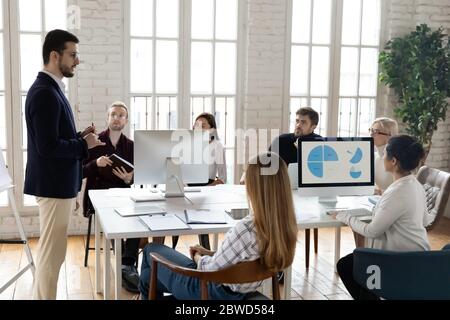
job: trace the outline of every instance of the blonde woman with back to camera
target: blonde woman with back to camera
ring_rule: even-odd
[[[238,222],[226,235],[217,252],[210,251],[198,245],[190,248],[190,258],[164,245],[152,243],[147,245],[144,251],[139,288],[143,299],[148,298],[151,269],[151,260],[150,253],[154,252],[182,267],[207,271],[214,271],[223,269],[241,262],[260,259],[261,263],[270,271],[277,272],[285,269],[291,265],[294,259],[297,236],[297,227],[291,190],[286,164],[274,153],[264,153],[253,159],[248,166],[245,185],[250,209],[250,215]],[[180,300],[200,299],[200,280],[175,273],[166,268],[158,268],[157,273],[158,289],[157,296],[162,297],[165,292],[172,293],[173,297]],[[261,284],[261,280],[257,282],[240,284],[222,284],[208,283],[208,290],[210,299],[231,300],[240,300],[245,298],[247,293],[255,291]]]

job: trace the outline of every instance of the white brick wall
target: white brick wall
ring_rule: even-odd
[[[123,13],[122,0],[77,0],[81,10],[81,29],[72,31],[80,38],[81,63],[77,72],[75,99],[75,113],[78,128],[84,128],[94,122],[99,131],[106,128],[106,112],[109,105],[114,101],[124,99],[124,84],[123,65],[124,61],[123,42]],[[87,229],[87,219],[82,216],[81,208],[72,215],[68,234],[84,234]],[[80,192],[78,200],[81,206],[82,200]]]
[[[248,7],[248,23],[247,36],[248,48],[246,51],[246,58],[247,64],[245,70],[244,82],[245,84],[244,90],[243,123],[244,128],[280,129],[282,125],[283,86],[284,68],[286,17],[286,0],[250,0]]]
[[[81,39],[80,47],[82,63],[79,68],[76,83],[75,112],[78,127],[82,128],[94,121],[98,127],[104,127],[106,108],[113,100],[124,99],[125,92],[123,68],[124,62],[124,52],[122,0],[71,0],[81,7],[81,29],[74,31]],[[245,49],[244,82],[244,94],[242,110],[242,128],[281,129],[283,118],[283,89],[286,25],[286,0],[248,0],[247,48]],[[385,39],[411,32],[417,23],[426,23],[435,28],[441,25],[450,30],[450,0],[385,0],[387,10]],[[439,125],[439,129],[434,136],[432,150],[428,160],[429,165],[445,170],[450,169],[450,110],[446,122]],[[69,229],[69,234],[84,234],[87,226],[87,221],[78,210],[72,217]],[[16,231],[13,220],[4,217],[0,222],[0,234],[7,236],[15,235]],[[38,234],[39,228],[38,217],[23,217],[24,228],[33,236]],[[385,114],[391,116],[393,102],[386,92],[385,99],[387,103]]]

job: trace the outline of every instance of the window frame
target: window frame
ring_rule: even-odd
[[[11,103],[11,84],[12,80],[11,65],[9,62],[11,61],[11,50],[7,49],[10,43],[10,31],[9,14],[9,0],[2,0],[0,4],[2,7],[2,18],[3,26],[0,27],[3,35],[3,55],[4,75],[3,73],[5,87],[4,88],[5,112],[6,136],[6,149],[0,148],[0,152],[6,152],[6,161],[8,165],[8,170],[11,177],[14,178],[14,166],[15,166],[13,154],[13,133],[11,123],[13,123],[12,112],[10,107]],[[11,206],[9,199],[7,197],[7,206],[0,206],[0,218],[6,212],[10,212]],[[7,193],[3,191],[5,195]]]
[[[191,99],[198,94],[191,94],[191,43],[195,40],[191,38],[191,31],[192,1],[178,0],[179,8],[178,63],[177,123],[175,128],[189,128],[192,126],[191,119]],[[242,96],[243,94],[244,72],[243,64],[245,59],[246,31],[247,28],[246,21],[247,8],[244,1],[237,0],[237,40],[232,42],[236,43],[236,87],[234,95],[224,95],[212,93],[204,96],[209,96],[213,99],[216,98],[233,96],[235,99],[235,114],[234,121],[236,129],[242,127],[242,117],[241,113],[243,100]],[[131,4],[130,0],[123,1],[124,23],[124,56],[125,61],[123,70],[125,77],[125,92],[124,99],[131,107],[131,99],[135,96],[131,94],[130,86],[131,82],[130,44],[132,37],[130,27]],[[237,163],[237,151],[239,140],[233,146],[234,151],[234,169],[233,176],[227,178],[231,181],[239,181],[240,175],[240,169]],[[203,40],[213,44],[226,42],[221,40],[217,41],[214,35],[212,40]],[[129,124],[126,129],[127,134],[131,136],[131,124]],[[159,96],[158,94],[153,93],[145,95],[146,97]],[[155,103],[156,99],[153,99],[153,110],[155,110]],[[212,100],[211,104],[214,112],[214,103]],[[155,123],[155,117],[152,117],[152,122]],[[151,38],[157,38],[154,34]],[[214,47],[212,50],[214,56]],[[155,73],[153,69],[153,78]]]
[[[339,114],[340,82],[341,50],[345,47],[352,47],[360,49],[366,47],[360,44],[352,46],[346,45],[342,45],[342,32],[343,4],[344,0],[331,0],[331,19],[329,80],[327,116],[327,122],[325,126],[328,137],[338,136],[339,122]],[[291,77],[292,30],[293,8],[293,0],[288,0],[286,14],[286,31],[285,46],[286,50],[285,59],[283,107],[283,115],[282,128],[283,132],[290,132],[290,101],[292,96],[290,91]],[[378,46],[379,53],[383,48],[386,37],[386,19],[387,7],[384,1],[380,0],[380,30]],[[378,84],[376,92],[374,116],[378,117],[384,113],[386,102],[383,97],[384,93],[384,87]],[[311,67],[311,58],[308,65],[309,70]],[[356,99],[361,98],[357,93]],[[358,79],[360,74],[360,70],[358,70]],[[358,115],[355,122],[358,123]],[[312,44],[307,45],[312,47]]]
[[[5,76],[5,102],[7,119],[10,119],[10,124],[7,123],[7,158],[9,170],[15,186],[14,193],[17,207],[22,216],[35,216],[38,212],[38,206],[25,206],[24,202],[25,196],[23,192],[24,186],[24,174],[23,165],[25,160],[23,156],[27,149],[23,148],[23,127],[27,125],[22,121],[22,95],[26,94],[27,90],[22,90],[21,85],[21,65],[20,56],[11,54],[14,52],[20,52],[20,38],[22,34],[26,34],[41,35],[41,45],[47,33],[45,22],[45,0],[40,0],[41,10],[41,31],[31,31],[21,32],[20,27],[20,23],[19,2],[15,0],[3,0],[4,42]],[[72,79],[68,81],[67,92],[74,116],[78,115],[74,111],[75,94],[77,85],[77,74]],[[11,205],[9,202],[7,207],[0,207],[0,217],[8,215],[11,211]],[[66,10],[72,4],[73,0],[66,0]]]

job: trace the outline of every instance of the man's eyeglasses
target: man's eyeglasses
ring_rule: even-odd
[[[111,116],[111,118],[121,119],[125,119],[127,116],[122,114],[120,115],[114,114],[109,115]]]
[[[377,129],[375,129],[369,128],[369,133],[372,135],[380,134],[381,135],[390,136],[390,134],[383,132]]]
[[[80,58],[80,56],[78,52],[73,52],[69,54],[71,58],[73,58],[75,60]]]
[[[79,52],[66,52],[69,56],[73,59],[75,60],[80,58]],[[58,52],[60,53],[58,54],[63,55],[65,52],[65,51]]]

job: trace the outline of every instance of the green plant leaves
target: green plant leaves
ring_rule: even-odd
[[[386,43],[385,50],[380,53],[379,58],[380,69],[379,78],[380,82],[393,89],[398,98],[398,104],[394,109],[395,113],[407,126],[407,133],[416,137],[423,145],[430,145],[433,133],[437,128],[438,121],[445,120],[448,104],[447,99],[450,94],[450,41],[441,28],[433,32],[425,23],[417,26],[415,31],[403,37],[395,38]]]

